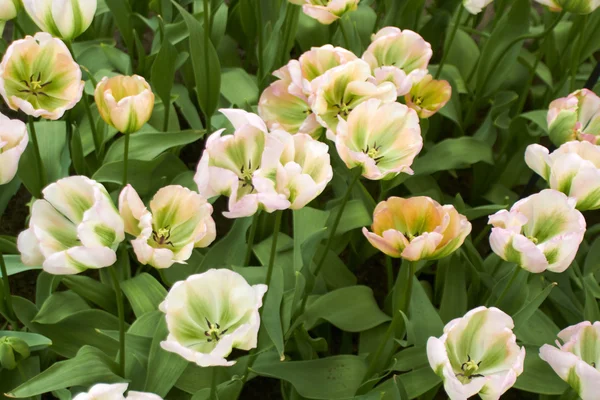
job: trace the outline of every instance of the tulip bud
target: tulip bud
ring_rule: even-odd
[[[572,140],[587,141],[597,145],[600,141],[600,97],[593,92],[587,89],[583,89],[574,92],[567,97],[557,99],[550,103],[547,118],[550,139],[557,147]]]
[[[434,80],[431,75],[427,75],[411,87],[410,93],[405,96],[405,100],[408,107],[414,109],[421,119],[429,118],[436,113],[447,104],[451,97],[452,93],[452,89],[449,83],[444,80]]]
[[[0,337],[0,367],[5,369],[12,370],[16,368],[19,361],[28,358],[30,355],[30,349],[26,342],[16,337]]]
[[[13,19],[17,17],[18,12],[22,6],[21,0],[0,0],[0,21],[5,22]]]
[[[44,31],[49,33],[56,37],[66,40],[72,40],[79,36],[88,29],[91,24],[97,9],[97,0],[23,0],[24,6],[26,11],[34,22]]]
[[[356,10],[357,7],[360,0],[289,0],[291,3],[303,6],[303,12],[307,15],[317,20],[322,24],[328,25],[334,22],[344,15],[345,13]]]
[[[262,299],[268,287],[262,284],[250,286],[242,276],[228,269],[211,269],[204,273],[190,276],[187,280],[175,283],[169,292],[164,302],[158,308],[165,313],[169,332],[167,339],[160,344],[164,350],[178,354],[185,359],[202,367],[215,366],[230,366],[236,363],[226,359],[233,349],[248,350],[256,347],[260,320],[259,309],[262,305]]]
[[[560,378],[567,382],[580,397],[585,400],[598,398],[600,391],[600,322],[593,322],[586,321],[567,328],[558,333],[558,337],[564,344],[557,341],[557,347],[546,344],[540,348],[540,358],[548,363]]]
[[[479,393],[482,399],[497,399],[515,384],[517,378],[523,371],[525,356],[525,348],[516,345],[516,337],[513,333],[514,323],[510,316],[496,308],[479,307],[470,311],[463,317],[452,320],[444,328],[444,333],[440,338],[430,337],[427,343],[427,354],[430,365],[434,372],[443,379],[445,391],[451,400],[464,400]]]
[[[112,78],[104,77],[98,84],[95,90],[95,100],[100,114],[105,122],[124,134],[130,134],[138,131],[147,123],[151,116],[154,106],[154,101],[155,97],[150,86],[143,77],[136,75],[131,76],[117,76]]]
[[[447,256],[459,248],[471,231],[471,224],[464,216],[458,213],[452,205],[442,206],[429,197],[415,197],[407,199],[392,197],[386,201],[380,202],[374,210],[372,232],[363,227],[363,233],[372,245],[389,256],[397,258],[401,257],[411,261],[440,259]]]
[[[83,176],[72,176],[60,180],[46,187],[43,191],[44,199],[37,200],[33,203],[29,228],[18,236],[17,244],[23,263],[32,266],[42,265],[47,273],[59,275],[77,274],[88,269],[97,269],[110,266],[116,262],[115,250],[124,238],[124,224],[115,207],[110,196],[102,185]]]
[[[494,0],[463,0],[463,5],[468,12],[474,15],[478,14],[483,11],[483,9],[493,1]]]
[[[0,113],[0,185],[5,184],[11,181],[17,173],[19,161],[28,144],[28,133],[26,125],[21,120],[12,120]]]
[[[558,12],[565,11],[576,14],[589,14],[596,10],[600,5],[600,0],[535,0],[539,3],[548,6],[551,11]]]
[[[13,110],[20,110],[30,116],[56,120],[62,117],[66,111],[74,107],[82,97],[84,86],[80,67],[73,59],[69,50],[61,40],[54,38],[49,33],[39,32],[34,37],[28,36],[23,39],[14,41],[7,50],[0,65],[0,92],[9,107]]]

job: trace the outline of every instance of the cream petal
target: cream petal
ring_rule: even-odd
[[[127,400],[163,400],[162,397],[152,393],[141,392],[133,391],[129,391],[128,393]]]
[[[74,400],[125,400],[124,394],[127,389],[128,385],[127,383],[119,383],[117,384],[97,384],[91,387],[87,393],[81,393],[74,397]]]
[[[134,236],[137,236],[141,234],[140,220],[149,212],[136,191],[132,186],[128,184],[124,187],[119,196],[119,211],[124,223],[124,231]]]
[[[88,269],[98,269],[111,266],[116,262],[116,254],[112,249],[105,247],[88,248],[81,246],[77,247],[73,247],[65,251],[55,253],[45,259],[43,266],[44,271],[57,275],[68,275],[77,274]]]
[[[528,166],[535,172],[539,175],[546,180],[549,180],[550,174],[550,169],[552,163],[549,156],[549,150],[541,145],[536,144],[532,144],[527,147],[525,155],[525,161]]]
[[[325,25],[329,25],[339,19],[339,17],[330,12],[327,7],[308,4],[303,4],[303,12],[307,15],[317,20],[321,23]]]
[[[44,260],[44,256],[41,252],[38,239],[37,238],[31,229],[27,229],[19,234],[17,241],[17,247],[21,255],[21,259],[24,264],[30,266],[41,266]]]
[[[245,125],[250,125],[266,133],[268,132],[266,126],[264,122],[258,115],[251,113],[238,109],[220,109],[219,111],[226,116],[227,119],[231,122],[235,129],[239,129]]]
[[[413,239],[410,243],[404,250],[402,253],[402,257],[408,260],[415,261],[427,258],[434,253],[437,247],[443,238],[442,234],[435,232],[424,232],[423,234]]]
[[[396,231],[388,231],[387,238],[382,237],[374,233],[368,231],[367,228],[363,228],[362,232],[367,239],[371,244],[374,247],[390,257],[399,258],[402,256],[402,251],[406,246],[408,241],[404,238],[402,234]]]

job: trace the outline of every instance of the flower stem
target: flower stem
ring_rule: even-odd
[[[129,150],[130,134],[125,134],[124,150],[123,157],[123,173],[122,186],[124,187],[127,185],[128,181],[128,164]]]
[[[413,285],[413,278],[415,274],[417,261],[409,261],[407,266],[408,270],[406,275],[401,273],[399,274],[394,287],[395,296],[398,302],[394,307],[393,311],[392,320],[385,334],[383,339],[380,343],[370,362],[369,367],[365,375],[364,380],[368,380],[376,371],[379,360],[385,347],[394,334],[398,326],[398,322],[403,322],[403,319],[399,316],[395,314],[400,311],[407,315],[409,309]],[[404,276],[408,279],[406,283],[406,289],[401,297],[399,294]]]
[[[41,189],[45,188],[47,181],[45,168],[42,160],[38,141],[35,126],[33,117],[30,115],[28,119],[30,128],[30,133],[34,149],[37,166],[39,178]],[[41,198],[42,196],[41,192],[34,194],[36,198]]]
[[[211,386],[210,396],[209,399],[212,400],[217,400],[218,398],[217,389],[217,385],[218,367],[213,367],[212,373]]]
[[[516,279],[520,272],[521,268],[517,265],[515,268],[513,273],[511,277],[501,294],[495,302],[496,307],[497,306],[501,304],[501,302],[504,298],[508,292],[510,288]]]
[[[581,56],[581,52],[584,44],[587,38],[584,36],[587,23],[588,19],[588,15],[585,15],[582,17],[582,21],[579,27],[579,36],[576,43],[571,57],[570,78],[570,92],[574,92],[576,85],[576,77],[579,66]]]
[[[116,295],[116,299],[118,311],[119,323],[119,338],[120,346],[119,355],[120,375],[125,378],[125,324],[124,305],[123,296],[119,280],[117,274],[116,268],[113,266],[108,268],[112,279],[114,288]]]
[[[260,210],[254,214],[250,229],[245,257],[244,266],[249,266],[251,259],[253,248],[255,237],[259,222]]]
[[[443,68],[446,61],[453,42],[459,28],[464,9],[461,2],[458,7],[458,10],[450,36],[448,40],[448,43],[443,52],[442,58],[439,64],[435,75],[435,79],[438,79],[440,76]]]
[[[264,66],[264,43],[263,32],[262,9],[262,0],[255,0],[256,7],[255,11],[257,24],[257,53],[258,69],[257,76],[259,84],[259,88],[262,92],[263,86],[262,84],[264,72],[263,70]]]
[[[386,257],[386,266],[387,280],[387,284],[388,292],[392,292],[394,284],[394,279],[393,266],[391,257],[387,256]]]
[[[210,24],[210,18],[209,11],[210,9],[209,0],[203,0],[204,32],[204,44],[205,54],[204,54],[206,74],[207,79],[206,86],[207,88],[210,87],[210,70],[211,66],[210,64],[210,60],[208,56],[208,49],[210,45],[210,35],[211,31]],[[212,114],[206,111],[205,115],[206,127],[206,132],[208,136],[212,133]]]
[[[267,273],[265,283],[269,287],[271,282],[272,277],[275,259],[277,251],[277,245],[281,224],[282,219],[283,211],[280,210],[275,212],[275,222],[272,241],[269,261],[267,269]],[[263,304],[265,304],[268,293],[268,290],[263,297]],[[264,309],[264,305],[261,309],[261,316]]]
[[[3,283],[4,283],[3,288],[4,296],[7,308],[7,318],[15,331],[17,327],[15,321],[16,320],[12,303],[12,298],[7,270],[3,254],[0,251],[0,267],[2,275]]]

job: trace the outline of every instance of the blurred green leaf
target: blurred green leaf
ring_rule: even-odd
[[[31,352],[42,350],[52,345],[52,341],[46,337],[35,333],[15,331],[0,331],[0,337],[12,337],[20,339],[26,342]]]
[[[161,284],[153,277],[145,272],[131,279],[121,282],[121,286],[122,290],[129,301],[135,314],[138,318],[147,313],[158,309],[159,304],[165,299],[167,292]]]

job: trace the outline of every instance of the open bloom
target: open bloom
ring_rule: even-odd
[[[558,336],[564,344],[561,346],[557,340],[557,348],[547,344],[543,345],[540,350],[540,358],[547,362],[558,375],[574,389],[583,400],[597,399],[600,392],[600,322],[593,322],[586,321],[567,328],[559,332]]]
[[[363,233],[373,246],[389,256],[397,258],[401,257],[411,261],[439,259],[447,256],[459,248],[471,231],[471,225],[467,218],[457,212],[452,205],[441,205],[429,197],[415,197],[407,199],[392,197],[385,201],[379,203],[374,210],[372,232],[363,227]]]
[[[98,84],[95,90],[95,100],[100,114],[106,123],[112,126],[120,132],[126,134],[133,133],[139,131],[146,122],[150,119],[153,110],[155,97],[150,86],[143,77],[136,75],[131,76],[118,76],[110,78],[104,77]]]
[[[215,366],[230,366],[236,362],[225,359],[233,349],[249,350],[256,347],[260,320],[259,309],[262,305],[262,299],[268,287],[262,284],[250,286],[242,276],[228,269],[212,269],[204,273],[190,276],[187,280],[178,282],[170,290],[165,300],[158,308],[165,313],[169,332],[167,339],[160,344],[164,350],[178,354],[187,360],[202,367]]]
[[[190,257],[194,248],[207,247],[213,242],[216,236],[216,230],[214,221],[211,216],[213,209],[203,196],[186,188],[176,185],[167,186],[160,189],[151,201],[149,211],[145,206],[134,188],[128,185],[122,191],[119,198],[119,210],[125,224],[125,232],[137,237],[131,243],[139,262],[145,265],[148,264],[156,268],[162,269],[171,267],[175,263],[184,264]]]
[[[433,53],[430,44],[417,33],[410,30],[401,30],[396,27],[385,27],[373,35],[372,42],[362,57],[370,66],[377,84],[387,81],[394,83],[397,89],[397,96],[403,96],[409,92],[414,82],[423,77],[426,73],[428,65]]]
[[[12,120],[0,113],[0,185],[5,184],[11,181],[17,173],[19,161],[28,144],[28,134],[26,125],[21,120]]]
[[[600,208],[600,147],[587,142],[572,141],[564,144],[551,154],[547,148],[537,144],[528,145],[525,155],[525,160],[528,166],[548,182],[551,188],[560,191],[577,200],[576,208],[581,211],[596,209]]]
[[[289,208],[296,210],[302,208],[321,194],[333,177],[333,173],[328,152],[328,146],[304,134],[293,135],[281,130],[271,132],[270,137],[278,140],[271,140],[265,151],[273,155],[280,154],[279,158],[269,157],[257,172],[254,179],[254,183],[258,191],[262,193],[276,193],[283,194],[290,204]]]
[[[402,172],[409,174],[413,173],[411,166],[415,158],[422,149],[423,143],[418,117],[415,111],[399,103],[383,103],[375,98],[357,106],[350,114],[347,121],[340,118],[335,141],[338,152],[341,158],[350,169],[358,166],[362,166],[364,178],[375,180],[390,179]]]
[[[82,176],[72,176],[58,181],[46,187],[43,191],[44,199],[36,200],[33,205],[28,229],[19,235],[17,243],[24,264],[32,266],[42,265],[44,270],[49,273],[59,275],[77,274],[88,269],[96,269],[110,266],[116,262],[115,250],[124,238],[124,223],[105,188],[95,181]]]
[[[223,214],[229,218],[236,218],[250,216],[257,212],[259,207],[269,212],[290,208],[290,203],[284,194],[258,192],[254,179],[255,173],[263,164],[267,164],[269,159],[279,159],[279,154],[274,154],[265,150],[272,141],[278,141],[269,135],[265,123],[256,115],[242,110],[232,109],[222,109],[221,112],[228,118],[235,128],[234,135],[222,135],[224,130],[217,131],[208,138],[205,149],[198,166],[194,179],[198,187],[200,194],[207,198],[222,195],[229,196],[229,211]]]
[[[594,144],[598,144],[600,136],[600,98],[593,92],[587,89],[583,89],[574,92],[566,97],[557,99],[550,103],[547,119],[550,138],[554,144],[558,146],[572,140],[588,141]]]
[[[309,99],[312,109],[318,120],[327,130],[327,137],[333,141],[339,119],[346,119],[349,113],[360,104],[370,99],[379,99],[387,103],[395,102],[397,97],[395,84],[388,82],[384,82],[378,85],[372,82],[372,78],[370,67],[365,61],[358,59],[331,69],[311,82],[312,93]]]
[[[596,10],[600,5],[600,0],[535,0],[539,3],[548,6],[551,11],[559,12],[563,10],[569,12],[576,14],[589,14]]]
[[[586,222],[583,216],[575,207],[576,201],[562,193],[552,189],[547,189],[516,202],[509,211],[502,210],[489,217],[489,223],[493,226],[490,237],[490,244],[493,251],[500,257],[506,261],[515,263],[530,272],[539,273],[548,270],[554,272],[562,272],[567,269],[573,260],[582,241],[586,230]]]
[[[81,79],[82,74],[79,65],[75,63],[67,47],[61,40],[54,38],[49,33],[39,32],[34,37],[28,36],[23,39],[14,41],[8,48],[0,65],[0,92],[11,109],[20,110],[29,115],[54,120],[61,118],[66,111],[74,107],[82,97],[84,83]]]
[[[474,15],[479,14],[486,6],[490,4],[493,0],[463,0],[463,5],[468,12]]]
[[[344,15],[345,13],[356,10],[359,0],[290,0],[291,3],[297,4],[303,6],[303,12],[307,15],[317,20],[323,24],[328,25],[334,22]]]
[[[65,40],[73,40],[87,30],[91,24],[97,8],[97,0],[23,0],[24,5],[27,12],[32,19],[42,30]]]
[[[97,384],[90,388],[88,392],[80,393],[72,400],[152,400],[163,400],[160,396],[152,393],[129,391],[127,397],[125,397],[125,393],[128,387],[128,383],[120,383],[116,384]]]
[[[412,86],[409,93],[405,96],[405,100],[408,107],[414,109],[421,119],[428,118],[436,113],[448,103],[452,95],[452,89],[450,84],[444,80],[434,80],[432,76],[428,74]]]
[[[517,345],[515,336],[512,331],[514,324],[510,316],[496,308],[479,307],[470,311],[463,317],[452,320],[444,328],[444,333],[440,338],[430,337],[427,343],[427,353],[430,365],[434,372],[443,379],[445,390],[451,400],[465,400],[477,394],[484,400],[497,400],[504,393],[513,386],[517,378],[523,371],[525,348]]]
[[[298,133],[308,134],[315,138],[320,137],[324,130],[316,118],[309,105],[308,101],[312,90],[310,82],[332,68],[344,64],[357,58],[354,54],[343,48],[327,45],[320,47],[315,47],[305,53],[297,60],[292,60],[285,66],[273,73],[279,80],[271,84],[261,95],[258,108],[259,114],[265,121],[269,129],[282,129],[293,134]]]

